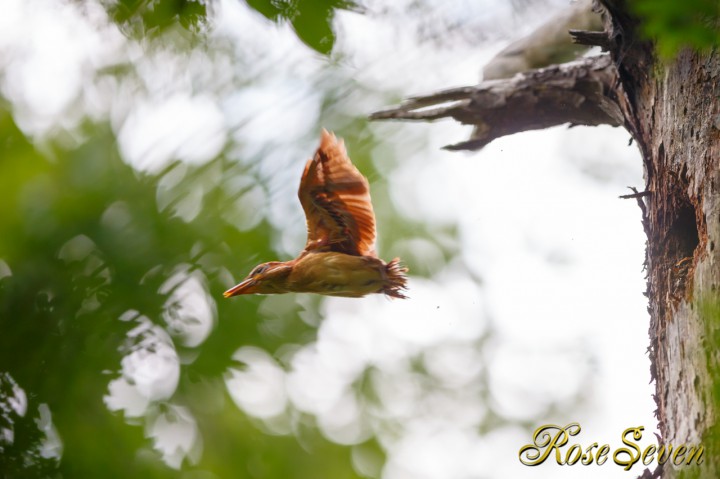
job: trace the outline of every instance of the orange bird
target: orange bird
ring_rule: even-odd
[[[306,217],[308,234],[305,248],[295,259],[285,262],[274,261],[257,265],[243,281],[225,292],[225,297],[247,294],[277,294],[291,292],[307,292],[334,296],[361,297],[373,293],[382,293],[395,298],[405,298],[407,269],[400,264],[399,257],[387,263],[377,257],[374,247],[376,234],[375,221],[367,180],[352,163],[346,152],[343,142],[323,128],[319,147],[313,158],[307,162],[301,179],[298,195]]]

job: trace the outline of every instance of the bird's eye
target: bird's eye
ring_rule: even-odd
[[[268,269],[268,265],[267,264],[263,264],[258,266],[251,271],[250,276],[255,276],[264,272]]]

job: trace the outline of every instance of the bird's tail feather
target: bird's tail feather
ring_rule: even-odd
[[[407,290],[407,276],[408,268],[402,265],[399,258],[395,258],[386,265],[387,282],[383,288],[382,292],[388,296],[395,298],[405,299],[408,297],[403,292]]]

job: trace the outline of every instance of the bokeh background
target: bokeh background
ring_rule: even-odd
[[[4,0],[0,6],[0,477],[291,478],[473,479],[507,477],[637,477],[639,465],[628,472],[609,462],[602,466],[522,466],[517,455],[539,425],[581,423],[580,443],[619,446],[623,429],[644,425],[644,444],[655,443],[643,265],[645,239],[636,202],[617,199],[630,186],[643,187],[641,159],[624,129],[559,127],[502,138],[475,154],[447,153],[441,146],[466,139],[470,130],[448,121],[431,124],[368,123],[367,115],[412,94],[477,83],[482,65],[511,41],[526,34],[568,3],[563,0],[400,0],[268,2],[256,1]],[[305,222],[296,192],[303,165],[316,148],[321,126],[344,138],[352,160],[371,182],[382,258],[402,257],[411,270],[409,300],[327,298],[296,294],[223,299],[221,294],[261,261],[292,259],[305,243]]]

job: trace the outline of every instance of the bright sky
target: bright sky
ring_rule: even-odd
[[[451,122],[429,124],[377,124],[373,126],[387,142],[377,154],[397,158],[398,167],[385,173],[401,213],[419,220],[457,226],[460,256],[428,279],[411,277],[411,299],[403,302],[378,298],[324,300],[317,341],[296,350],[286,371],[268,351],[242,347],[234,357],[250,365],[246,371],[228,371],[227,388],[240,409],[267,422],[271,431],[289,431],[281,416],[287,404],[317,416],[320,429],[332,441],[353,446],[376,434],[388,455],[382,479],[459,479],[485,477],[628,477],[617,465],[562,468],[553,464],[531,469],[518,463],[518,450],[532,438],[518,426],[502,427],[482,436],[478,430],[488,414],[481,378],[488,380],[489,405],[516,423],[545,414],[543,423],[581,423],[580,442],[619,445],[620,433],[630,426],[645,425],[649,445],[655,425],[649,371],[645,283],[642,268],[645,240],[636,203],[617,199],[627,187],[643,185],[641,161],[625,130],[607,128],[557,128],[502,138],[476,154],[449,153],[439,147],[465,139],[469,131]],[[78,14],[77,4],[50,0],[6,0],[0,20],[0,86],[26,132],[41,135],[72,127],[84,115],[111,119],[127,162],[140,170],[157,171],[172,157],[199,164],[215,156],[229,139],[247,145],[245,153],[267,149],[265,174],[272,179],[270,221],[287,226],[279,245],[291,256],[304,244],[304,224],[295,193],[300,172],[296,167],[315,148],[307,139],[319,116],[320,80],[350,78],[367,89],[410,95],[477,82],[482,64],[514,37],[528,31],[564,1],[546,1],[518,16],[505,0],[421,2],[425,9],[408,15],[409,2],[367,1],[367,14],[341,13],[337,18],[338,41],[335,66],[300,43],[289,27],[272,25],[239,1],[220,0],[213,36],[232,39],[236,56],[177,58],[164,51],[147,52],[123,38],[94,3],[85,3],[85,16]],[[139,352],[127,355],[120,366],[124,376],[110,382],[105,404],[130,416],[141,416],[151,401],[173,396],[179,362],[170,338],[149,320],[129,313],[121,319],[137,321],[136,336],[162,346],[150,357]],[[147,424],[157,448],[171,467],[202,454],[192,413],[180,406]],[[211,331],[218,313],[201,276],[185,283],[179,317],[196,318],[194,329],[175,324],[186,344],[200,345]],[[118,84],[91,75],[96,68],[134,59],[139,69],[135,83]],[[268,80],[229,92],[218,90],[229,70],[251,67],[258,73],[272,71]],[[383,406],[371,407],[358,401],[350,386],[371,365]],[[386,106],[351,91],[338,107],[360,116]],[[432,264],[440,253],[435,245],[417,240],[408,248]],[[268,313],[282,312],[289,297],[268,297],[262,307]],[[198,213],[198,202],[189,197],[179,213],[188,220]],[[413,374],[411,360],[421,357],[431,380]],[[355,468],[372,473],[372,467],[355,448]],[[252,227],[260,218],[238,215],[238,227]],[[269,200],[256,190],[251,200],[259,204]],[[493,332],[491,344],[478,345],[488,332]],[[181,266],[176,277],[188,276]]]

